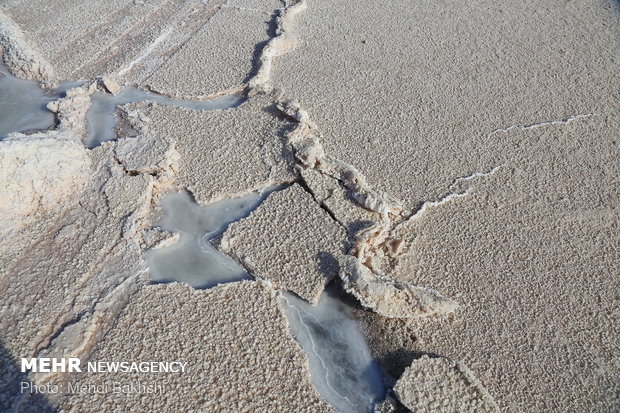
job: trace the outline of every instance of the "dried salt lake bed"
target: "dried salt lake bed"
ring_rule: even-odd
[[[290,329],[308,357],[312,381],[318,392],[341,413],[373,412],[374,405],[385,398],[384,378],[353,318],[350,309],[340,299],[334,288],[329,288],[315,306],[290,293],[282,292],[281,301],[286,313]],[[199,207],[187,192],[170,193],[161,201],[165,216],[160,229],[180,233],[180,239],[172,245],[147,252],[147,261],[153,282],[184,282],[195,288],[211,288],[219,284],[252,278],[247,271],[230,258],[217,250],[210,241],[221,235],[230,223],[246,217],[272,192],[285,189],[281,187],[271,187],[259,192],[253,192],[242,197],[218,201],[206,207]]]
[[[11,0],[0,9],[0,51],[5,68],[0,76],[0,385],[0,412],[253,411],[288,412],[555,412],[616,411],[619,407],[618,331],[618,175],[620,10],[613,0],[582,2],[535,1],[429,2],[322,2],[154,1],[74,2]],[[38,372],[20,368],[22,358],[75,357],[82,361],[185,362],[184,374],[89,372]],[[163,393],[37,394],[19,391],[22,382],[40,385],[113,382],[161,384]]]
[[[314,307],[291,293],[282,293],[281,302],[286,312],[291,331],[306,353],[310,361],[312,382],[322,396],[339,411],[345,413],[372,411],[374,404],[383,400],[385,393],[382,374],[359,331],[348,307],[340,301],[332,287]],[[259,191],[252,192],[242,197],[223,200],[204,207],[197,205],[188,192],[176,192],[166,195],[161,202],[164,218],[159,227],[163,231],[179,233],[179,239],[171,245],[147,251],[146,258],[152,283],[182,282],[199,289],[212,288],[220,284],[253,279],[244,268],[214,247],[211,242],[222,234],[229,224],[247,216],[272,193],[287,188],[282,186],[272,186]],[[156,94],[141,91],[134,87],[124,88],[116,95],[97,91],[91,98],[91,107],[88,112],[88,134],[85,144],[93,148],[105,141],[115,139],[116,108],[124,104],[145,101],[197,110],[229,109],[239,105],[243,101],[235,95],[228,95],[213,101],[199,102],[172,100]],[[6,99],[4,103],[12,108],[14,112],[5,112],[9,121],[18,118],[19,122],[5,126],[8,132],[47,129],[53,125],[54,115],[44,106],[61,96],[45,92],[34,82],[20,80],[7,74],[0,83],[0,91]],[[25,115],[14,116],[19,109]]]

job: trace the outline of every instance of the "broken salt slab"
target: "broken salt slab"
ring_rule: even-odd
[[[196,204],[190,194],[186,192],[169,193],[161,202],[166,215],[161,226],[163,230],[180,232],[180,240],[173,245],[148,251],[146,257],[153,282],[184,282],[195,288],[209,288],[221,283],[250,279],[249,274],[233,260],[220,252],[211,244],[210,240],[220,235],[230,223],[249,215],[272,191],[280,189],[277,185],[258,192],[253,192],[238,198],[222,200],[205,207]]]
[[[212,110],[233,108],[240,105],[244,100],[241,96],[234,94],[225,95],[211,100],[176,100],[156,93],[143,91],[134,86],[123,88],[120,92],[115,95],[102,92],[96,92],[91,97],[91,106],[87,114],[87,118],[88,132],[85,143],[87,147],[94,148],[103,142],[115,139],[114,126],[116,122],[116,110],[117,106],[135,102],[144,101],[159,103],[164,105],[181,107],[193,110]]]
[[[304,300],[290,293],[282,293],[282,303],[292,332],[308,357],[312,383],[322,397],[341,413],[359,413],[372,411],[374,404],[384,399],[386,393],[381,372],[354,320],[348,307],[331,290],[326,290],[317,305],[313,307]]]

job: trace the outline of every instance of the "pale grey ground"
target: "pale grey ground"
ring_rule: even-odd
[[[326,211],[318,208],[311,195],[296,184],[284,190],[274,193],[255,211],[248,217],[230,225],[223,235],[219,248],[228,253],[244,266],[256,277],[268,280],[277,288],[293,292],[313,304],[317,302],[324,288],[337,274],[338,268],[337,258],[345,252],[346,231],[337,223],[333,221]]]
[[[64,80],[87,80],[86,86],[51,106],[57,117],[57,129],[29,136],[16,134],[0,142],[0,332],[0,356],[4,365],[32,355],[74,355],[86,360],[117,357],[199,358],[191,376],[165,378],[177,396],[167,398],[53,397],[48,400],[16,397],[14,383],[26,377],[13,368],[0,371],[0,410],[41,411],[35,402],[79,411],[202,408],[213,411],[329,411],[310,381],[306,356],[291,335],[275,294],[280,285],[315,299],[333,270],[322,272],[317,257],[327,249],[335,262],[349,253],[376,276],[436,290],[460,304],[453,314],[411,319],[389,319],[354,305],[372,352],[394,384],[411,363],[396,392],[402,402],[422,411],[436,405],[452,406],[479,390],[506,412],[600,412],[620,409],[619,187],[620,12],[616,1],[584,1],[384,2],[365,0],[347,4],[312,1],[283,6],[274,1],[224,2],[198,0],[82,2],[8,0],[0,3],[0,46],[7,69],[51,86]],[[162,219],[161,197],[170,190],[189,189],[201,205],[251,192],[272,183],[293,183],[244,220],[232,225],[223,241],[238,233],[245,241],[227,249],[254,273],[273,282],[246,281],[199,292],[181,284],[151,285],[143,254],[148,248],[170,243],[174,235],[151,228]],[[88,151],[83,145],[89,95],[115,82],[154,88],[171,96],[197,98],[251,86],[248,101],[234,110],[206,112],[136,102],[122,108],[117,140]],[[476,379],[461,387],[457,373],[419,356],[428,353],[459,363]],[[68,379],[63,375],[29,375],[35,381]],[[413,371],[425,382],[420,388],[412,384]],[[185,392],[195,385],[203,399]]]

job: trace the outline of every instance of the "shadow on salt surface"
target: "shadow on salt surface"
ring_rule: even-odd
[[[44,91],[37,82],[18,78],[10,74],[5,68],[0,65],[0,140],[6,137],[9,133],[36,130],[44,130],[53,126],[55,121],[55,115],[45,107],[48,103],[64,95],[67,90],[80,84],[79,82],[70,82],[64,83],[58,88],[51,91]]]
[[[32,379],[26,373],[21,370],[20,362],[14,358],[13,354],[6,348],[1,338],[0,341],[0,383],[3,383],[0,387],[0,412],[41,413],[55,413],[58,411],[53,406],[46,392],[35,392],[33,388],[30,384]],[[22,385],[28,384],[28,388],[22,389]]]
[[[172,106],[181,107],[193,110],[206,110],[229,109],[239,106],[245,100],[242,96],[235,94],[225,95],[214,99],[201,101],[195,100],[175,100],[156,93],[143,91],[134,86],[123,88],[120,92],[115,95],[102,92],[96,92],[91,97],[91,106],[87,114],[87,135],[85,145],[91,149],[99,145],[103,142],[115,139],[114,126],[116,122],[116,110],[117,106],[135,102],[144,101],[152,102]]]
[[[180,233],[180,240],[172,246],[147,251],[146,257],[152,281],[156,283],[172,282],[176,281],[186,283],[195,288],[210,288],[218,284],[252,278],[243,268],[230,258],[213,247],[210,241],[221,235],[229,224],[247,216],[264,201],[271,192],[284,189],[284,186],[273,185],[259,192],[253,192],[238,198],[223,200],[204,207],[198,205],[190,194],[184,191],[169,194],[163,198],[162,204],[166,217],[161,225],[162,229]]]
[[[282,293],[282,301],[291,331],[304,350],[308,358],[312,383],[323,398],[341,413],[357,413],[373,411],[374,404],[384,399],[386,392],[381,371],[378,365],[371,355],[369,349],[352,316],[349,307],[341,301],[336,292],[330,287],[323,294],[318,304],[314,307],[304,300],[290,293]]]

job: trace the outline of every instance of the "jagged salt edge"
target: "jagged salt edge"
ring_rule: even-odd
[[[35,48],[30,45],[21,29],[9,16],[0,11],[0,49],[4,50],[5,54],[4,58],[6,66],[16,75],[25,78],[51,84],[55,81],[55,74],[51,65]]]

